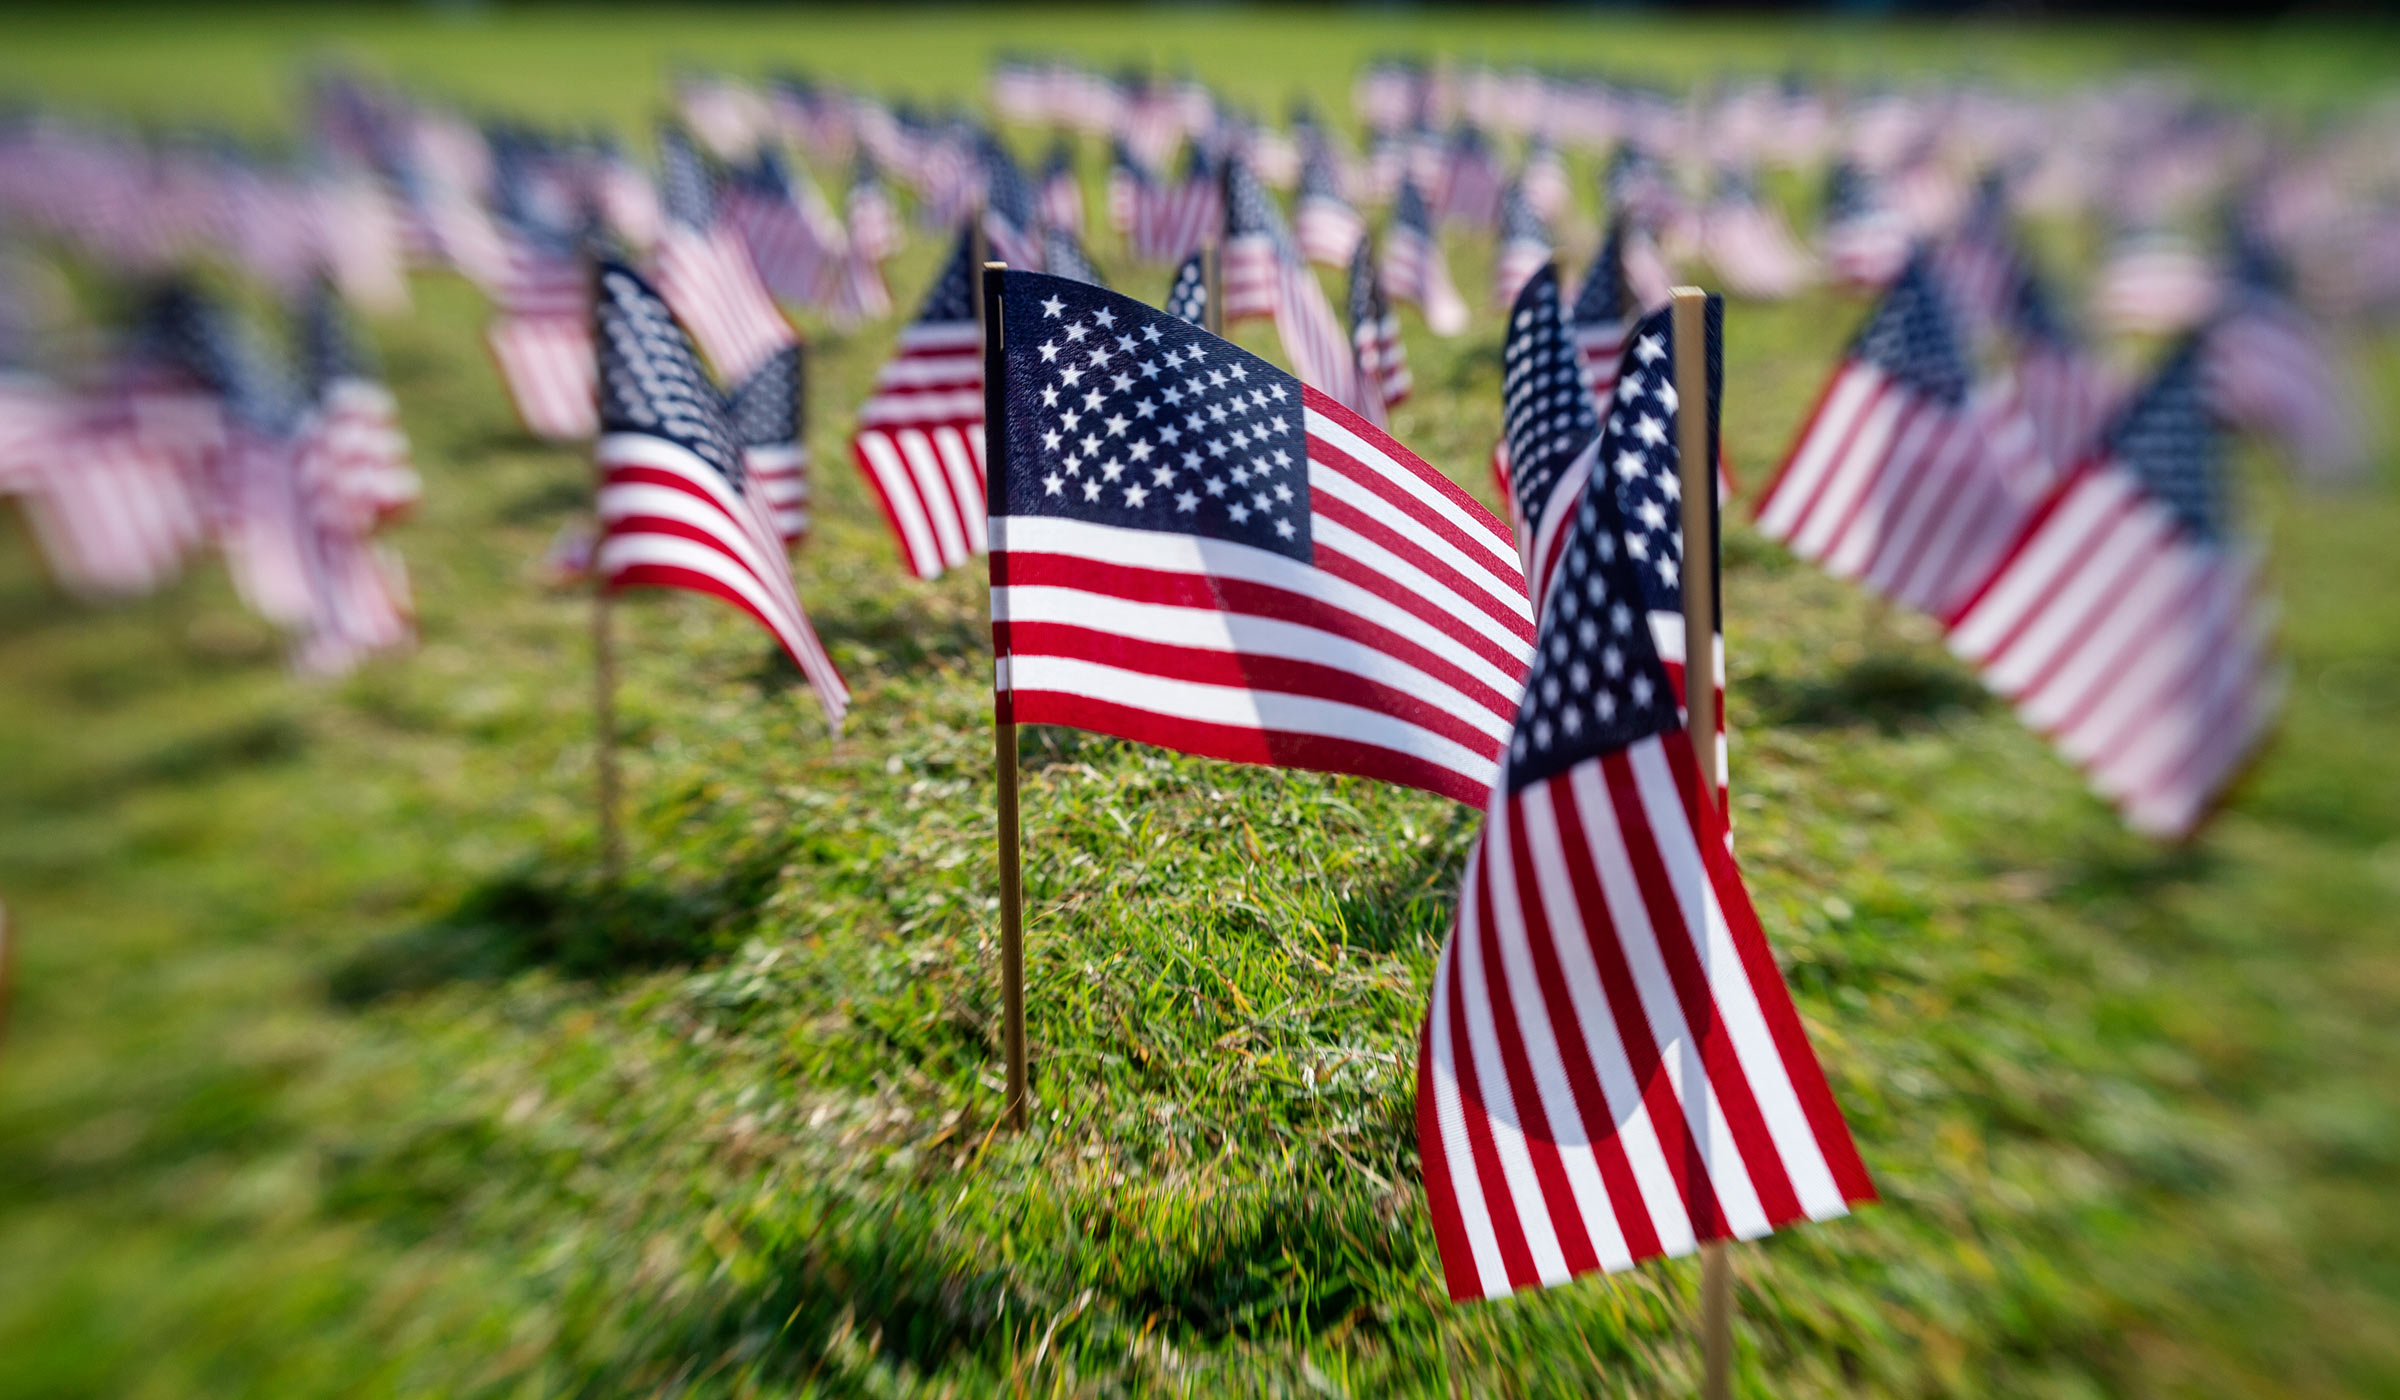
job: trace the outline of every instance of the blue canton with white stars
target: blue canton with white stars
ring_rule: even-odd
[[[1188,534],[1251,545],[1305,562],[1312,559],[1305,417],[1300,383],[1293,376],[1213,335],[1127,297],[1069,279],[1011,271],[1003,275],[1007,468],[995,477],[993,513],[1056,516],[1111,526]]]
[[[661,128],[659,139],[661,164],[659,191],[661,210],[667,219],[687,227],[704,229],[714,225],[717,211],[714,182],[704,160],[682,128],[670,125]]]
[[[1956,406],[1966,398],[1970,373],[1952,326],[1949,310],[1928,261],[1921,253],[1911,259],[1878,308],[1853,341],[1850,358],[1875,366],[1900,382],[1942,404]]]
[[[2110,456],[2131,471],[2184,528],[2203,541],[2214,542],[2222,536],[2226,525],[2223,479],[2223,445],[2208,398],[2202,366],[2201,339],[2196,336],[2186,340],[2121,415],[2106,436]]]
[[[1165,303],[1166,312],[1198,326],[1206,325],[1208,289],[1202,254],[1195,252],[1185,259],[1179,268]]]
[[[934,324],[972,322],[978,317],[974,301],[973,231],[971,227],[962,229],[940,275],[929,289],[915,319],[918,324]]]
[[[1507,780],[1512,793],[1553,777],[1582,762],[1681,726],[1675,699],[1647,623],[1636,563],[1622,545],[1630,531],[1612,492],[1586,490],[1539,622],[1536,650],[1511,741]]]
[[[661,438],[691,451],[738,488],[743,480],[739,451],[719,393],[698,360],[690,342],[655,289],[627,265],[609,260],[598,267],[599,398],[603,433],[630,432]]]
[[[1628,317],[1631,303],[1623,268],[1623,222],[1621,218],[1611,220],[1595,261],[1576,297],[1572,314],[1573,323],[1579,326],[1611,326],[1620,324]]]
[[[1679,399],[1673,376],[1672,313],[1663,309],[1638,322],[1629,337],[1594,466],[1594,484],[1605,482],[1619,515],[1619,542],[1643,607],[1652,612],[1680,613],[1683,605],[1682,486],[1678,440]],[[1721,396],[1721,299],[1711,296],[1707,304],[1706,358],[1711,398],[1707,441],[1717,440],[1716,402]]]
[[[745,446],[758,447],[796,444],[801,440],[800,407],[802,400],[802,350],[794,344],[779,351],[725,398],[725,407],[729,425],[736,439]]]
[[[1517,296],[1511,315],[1503,356],[1504,432],[1508,450],[1512,492],[1521,518],[1530,520],[1547,502],[1561,474],[1599,436],[1600,426],[1560,316],[1559,277],[1554,264],[1537,272]]]

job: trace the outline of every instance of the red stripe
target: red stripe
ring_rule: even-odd
[[[853,438],[853,459],[861,475],[875,493],[894,540],[909,568],[922,577],[937,575],[948,567],[948,562],[940,553],[941,545],[939,535],[933,524],[930,504],[924,501],[916,482],[916,473],[908,467],[906,459],[892,433],[879,429],[864,429]],[[918,500],[923,517],[922,528],[929,537],[930,556],[921,556],[915,552],[903,527],[902,519],[880,477],[871,464],[862,443],[871,435],[882,437],[888,442],[895,458],[900,464],[898,477],[912,498]]]
[[[2083,478],[2090,468],[2068,473],[2045,500],[2030,513],[2018,530],[2016,538],[2005,550],[1987,577],[1941,619],[1946,630],[1955,630],[2009,573],[2030,544],[2046,526],[2070,494],[2082,484]],[[1997,647],[1988,654],[1998,655]]]
[[[1205,722],[1062,692],[1017,689],[1008,693],[1017,722],[1061,724],[1207,758],[1270,766],[1355,775],[1418,788],[1479,809],[1490,796],[1488,783],[1477,783],[1456,772],[1414,756],[1359,741]]]
[[[1524,581],[1520,568],[1512,567],[1514,547],[1510,530],[1482,506],[1446,480],[1442,482],[1447,494],[1488,528],[1488,538],[1476,540],[1408,496],[1401,487],[1351,459],[1322,440],[1311,437],[1310,459],[1340,473],[1404,513],[1412,525],[1438,537],[1484,568],[1489,578],[1504,589],[1513,584],[1522,592]],[[1456,567],[1438,558],[1430,549],[1347,502],[1335,500],[1328,493],[1311,493],[1314,512],[1333,518],[1374,539],[1431,574],[1452,591],[1526,641],[1533,640],[1534,631],[1529,615],[1509,608],[1486,587],[1479,585]],[[1510,554],[1497,556],[1489,552],[1493,543],[1505,547]]]
[[[2071,618],[2069,632],[2030,679],[2005,693],[2013,701],[2032,695],[2103,621],[2128,573],[2161,552],[2170,539],[2161,535],[2129,555],[2116,538],[2119,532],[2139,522],[2140,497],[2127,498],[2091,532],[2066,567],[2044,578],[2039,598],[2027,608],[1988,655],[1981,668],[1987,673],[2001,664],[2036,625],[2056,622],[2061,615],[2053,611],[2066,605],[2061,595],[2095,565],[2104,570],[2103,583]]]
[[[1448,1161],[1438,1116],[1431,1063],[1431,1011],[1430,1007],[1418,1037],[1416,1118],[1423,1184],[1447,1291],[1454,1301],[1484,1296],[1474,1268],[1474,1256],[1458,1201],[1452,1163]],[[1446,983],[1437,983],[1433,995],[1441,996]]]
[[[1800,1216],[1799,1205],[1715,1004],[1702,961],[1659,852],[1629,759],[1620,749],[1601,756],[1604,783],[1614,802],[1630,860],[1689,1034],[1700,1048],[1709,1082],[1769,1222],[1776,1225]],[[1723,1219],[1694,1219],[1695,1232],[1703,1239],[1719,1238],[1729,1233]],[[1694,763],[1688,743],[1671,762]],[[1685,1095],[1698,1095],[1701,1085],[1686,1083]]]

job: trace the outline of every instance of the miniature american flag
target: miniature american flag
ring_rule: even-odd
[[[1414,387],[1397,315],[1383,292],[1372,241],[1362,235],[1355,244],[1349,270],[1348,305],[1363,415],[1379,426],[1387,425],[1389,410],[1407,399]]]
[[[742,383],[777,352],[797,342],[795,334],[761,280],[749,250],[732,224],[724,219],[710,173],[689,138],[672,126],[660,133],[663,226],[656,251],[658,288],[725,382]]]
[[[909,567],[921,578],[933,578],[985,548],[982,337],[973,300],[972,231],[962,229],[953,251],[914,320],[900,331],[898,352],[878,374],[874,392],[859,412],[853,455],[876,494]]]
[[[1208,285],[1203,254],[1196,252],[1180,264],[1163,309],[1169,314],[1205,328],[1208,320]]]
[[[722,401],[662,298],[627,265],[605,260],[597,279],[602,431],[595,451],[602,476],[597,509],[603,531],[593,562],[606,587],[661,586],[709,594],[748,612],[768,630],[807,679],[836,730],[849,701],[846,686],[828,658],[796,596],[780,536],[764,502],[752,494]]]
[[[1630,548],[1659,531],[1609,489],[1582,491],[1542,614],[1536,654],[1501,775],[1462,883],[1457,919],[1437,965],[1418,1061],[1417,1126],[1427,1200],[1451,1296],[1492,1297],[1691,1251],[1704,1241],[1754,1238],[1798,1219],[1828,1220],[1875,1195],[1780,975],[1678,718],[1669,671],[1641,620],[1665,555]],[[1662,427],[1665,352],[1663,315],[1642,327],[1627,363],[1628,404]],[[1562,346],[1550,352],[1562,412],[1581,401]]]
[[[1465,331],[1469,312],[1452,279],[1426,202],[1412,178],[1403,182],[1385,238],[1383,276],[1386,292],[1398,301],[1413,303],[1421,307],[1429,328],[1437,335],[1453,336]]]
[[[1490,792],[1532,640],[1522,575],[1503,527],[1455,486],[1357,415],[1280,369],[1179,319],[1086,284],[1014,271],[1002,274],[1006,420],[991,485],[991,570],[998,699],[1004,721],[1067,724],[1220,759],[1363,774],[1478,803]]]
[[[1365,232],[1365,221],[1341,194],[1334,154],[1322,138],[1311,141],[1304,161],[1294,219],[1296,236],[1304,256],[1312,262],[1338,268],[1348,266]]]
[[[2100,450],[2041,503],[1990,577],[1948,617],[1949,643],[2038,732],[2046,735],[2138,832],[2179,839],[2197,827],[2255,749],[2279,707],[2280,675],[2271,653],[2267,604],[2258,594],[2254,560],[2228,536],[2219,441],[2200,337],[2186,340],[2107,432]]]
[[[749,487],[767,508],[783,542],[794,542],[805,536],[809,523],[809,456],[805,428],[805,382],[803,348],[796,345],[777,354],[726,397],[727,422],[740,446]]]

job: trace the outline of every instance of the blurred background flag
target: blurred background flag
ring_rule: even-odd
[[[852,452],[880,502],[907,565],[921,578],[931,578],[981,552],[985,545],[982,335],[974,302],[973,230],[961,228],[952,252],[912,322],[900,330],[897,354],[879,371],[872,396],[860,407]]]
[[[724,217],[724,209],[705,161],[680,128],[667,125],[660,133],[662,228],[655,256],[658,289],[715,369],[729,383],[743,382],[778,351],[796,343],[796,335],[769,293],[737,228]]]

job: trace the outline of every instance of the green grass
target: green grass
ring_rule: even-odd
[[[1475,815],[1441,800],[1352,781],[1217,765],[1064,731],[1030,732],[1024,788],[1036,1122],[1023,1137],[995,1131],[998,1029],[987,644],[978,579],[907,580],[841,445],[891,328],[817,337],[821,529],[800,557],[802,590],[859,697],[851,733],[829,745],[805,689],[746,622],[706,600],[653,596],[622,610],[630,876],[614,889],[595,876],[587,600],[541,587],[539,554],[588,489],[581,459],[523,441],[474,342],[481,305],[453,280],[419,279],[417,313],[375,328],[428,488],[399,534],[422,598],[423,646],[328,688],[293,681],[212,565],[157,600],[95,612],[56,599],[14,521],[0,521],[0,885],[22,937],[18,1003],[0,1058],[0,1395],[1691,1393],[1697,1364],[1688,1263],[1461,1310],[1442,1302],[1412,1148],[1412,1037]],[[2211,831],[2183,850],[2136,841],[1909,619],[1888,617],[1735,525],[1727,545],[1736,816],[1750,885],[1885,1203],[1738,1250],[1741,1384],[1752,1395],[2398,1394],[2400,979],[2400,472],[2342,494],[2299,494],[2259,459],[2244,463],[2284,594],[2295,686],[2283,737]],[[2185,61],[2226,91],[2321,107],[2350,100],[2396,56],[2385,33],[1680,26],[1652,18],[1179,11],[1063,16],[564,13],[458,21],[415,15],[12,20],[0,80],[96,111],[276,125],[296,58],[336,48],[481,103],[635,123],[658,104],[670,62],[789,63],[925,92],[967,90],[995,43],[1180,58],[1265,105],[1303,83],[1336,110],[1360,56],[1400,45],[1657,66],[1666,77],[1803,62],[1859,73],[1970,70],[2052,85],[2126,61]],[[1777,456],[1856,309],[1817,297],[1730,313],[1728,443],[1753,485]],[[1421,390],[1397,432],[1476,490],[1498,410],[1490,318],[1456,343],[1410,334]],[[2400,344],[2367,346],[2376,399],[2400,390]],[[922,238],[894,274],[913,296],[935,252]]]

